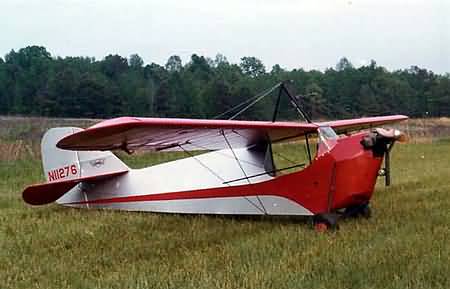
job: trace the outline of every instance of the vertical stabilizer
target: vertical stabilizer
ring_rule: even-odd
[[[69,135],[82,130],[81,128],[71,127],[60,127],[48,130],[43,137],[41,144],[42,159],[44,172],[47,182],[51,182],[68,180],[120,172],[129,171],[128,167],[110,151],[77,151],[63,150],[56,147],[56,143],[61,139]]]

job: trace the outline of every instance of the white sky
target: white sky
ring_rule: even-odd
[[[238,63],[242,56],[255,56],[261,59],[269,70],[276,62],[285,68],[323,69],[327,67],[333,67],[342,56],[346,56],[356,66],[367,63],[371,58],[389,69],[409,68],[413,64],[441,73],[450,72],[450,0],[255,0],[146,0],[0,0],[0,53],[2,57],[12,49],[17,50],[29,45],[43,45],[55,56],[93,56],[100,59],[109,54],[119,54],[125,57],[137,52],[146,63],[153,62],[164,64],[170,55],[179,54],[185,62],[193,53],[213,57],[218,53],[225,55],[231,62]]]

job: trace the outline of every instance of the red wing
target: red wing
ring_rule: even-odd
[[[79,150],[108,150],[117,149],[132,150],[136,149],[163,150],[215,150],[228,148],[228,144],[234,148],[248,147],[262,141],[266,142],[268,137],[272,142],[302,136],[306,133],[316,132],[317,125],[304,123],[222,120],[180,119],[156,118],[139,118],[123,117],[105,121],[64,138],[58,142],[57,146],[62,149]]]
[[[185,119],[153,118],[140,118],[124,117],[104,121],[86,129],[68,136],[58,142],[57,147],[72,150],[106,150],[121,149],[125,150],[144,149],[161,151],[182,150],[190,151],[195,150],[218,150],[230,147],[237,148],[248,147],[255,144],[268,141],[275,142],[303,136],[307,133],[315,133],[318,126],[332,126],[338,133],[362,129],[399,121],[407,119],[407,116],[395,115],[396,116],[374,117],[335,121],[311,124],[306,123],[253,121]]]
[[[403,115],[393,115],[389,116],[370,117],[355,119],[341,120],[325,122],[317,123],[320,126],[329,126],[333,128],[337,133],[342,133],[349,132],[362,129],[375,127],[386,124],[393,123],[401,121],[408,119],[408,117]]]

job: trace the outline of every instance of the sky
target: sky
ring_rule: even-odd
[[[126,57],[137,52],[148,63],[154,62],[164,65],[171,55],[180,55],[185,64],[193,53],[214,58],[217,53],[225,55],[231,63],[239,63],[241,57],[254,56],[262,60],[269,71],[275,63],[286,69],[298,68],[323,70],[329,67],[334,67],[340,58],[346,56],[356,67],[369,63],[372,58],[380,65],[392,70],[409,68],[412,64],[441,74],[450,72],[450,0],[258,0],[145,0],[0,0],[0,58],[10,51],[33,45],[45,46],[53,56],[88,56],[100,59],[109,54],[118,54]]]

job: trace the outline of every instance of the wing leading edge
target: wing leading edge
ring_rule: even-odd
[[[318,125],[312,124],[285,122],[243,121],[229,120],[176,119],[164,118],[139,118],[123,117],[105,121],[64,138],[56,145],[60,148],[74,150],[105,150],[122,149],[126,150],[143,149],[160,151],[179,150],[215,150],[224,149],[229,147],[238,148],[248,147],[261,142],[274,141],[301,136],[307,133],[312,133],[316,131]]]
[[[256,121],[220,120],[190,119],[153,118],[142,118],[124,117],[103,121],[82,131],[69,135],[58,142],[57,148],[73,150],[112,150],[116,149],[129,150],[142,149],[160,151],[184,150],[188,151],[199,150],[217,150],[231,147],[236,148],[242,148],[269,141],[276,142],[298,138],[310,133],[315,133],[319,126],[330,126],[339,133],[352,131],[396,122],[407,119],[404,115],[394,115],[392,116],[374,117],[316,123],[279,122]]]
[[[408,117],[403,115],[389,115],[391,116],[368,117],[364,118],[352,119],[341,120],[325,122],[317,123],[318,125],[323,126],[329,126],[333,128],[337,133],[344,133],[363,129],[370,128],[401,121],[408,119]]]

